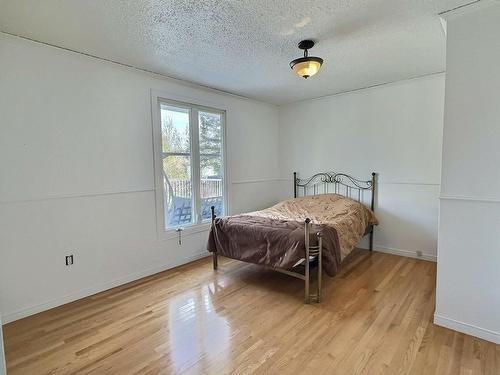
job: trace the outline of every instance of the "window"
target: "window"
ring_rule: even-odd
[[[225,112],[217,109],[156,98],[157,105],[155,119],[155,149],[159,150],[157,154],[156,174],[157,204],[162,208],[157,212],[161,215],[160,222],[165,230],[209,222],[211,218],[211,206],[215,207],[217,217],[225,213],[224,139]]]

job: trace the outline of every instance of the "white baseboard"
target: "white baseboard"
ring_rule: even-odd
[[[209,255],[207,251],[204,251],[192,256],[173,262],[169,262],[158,266],[134,273],[128,275],[114,280],[77,291],[39,304],[2,315],[3,324],[4,324],[56,307],[63,305],[88,296],[140,279],[181,265],[205,257]]]
[[[0,315],[0,375],[5,375],[6,373],[6,367],[4,349],[3,339],[2,328],[2,318]]]
[[[434,314],[434,324],[460,332],[492,342],[500,345],[500,333],[486,329],[462,322],[449,318],[444,317],[438,314]]]
[[[419,259],[436,262],[438,257],[434,254],[431,254],[422,252],[420,253],[416,251],[398,249],[394,248],[386,247],[378,245],[374,245],[374,251],[376,251],[395,255],[402,256]]]

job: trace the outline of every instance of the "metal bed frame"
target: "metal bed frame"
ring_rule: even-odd
[[[370,180],[360,180],[344,173],[322,172],[305,179],[298,178],[296,172],[293,173],[294,187],[294,197],[333,193],[341,195],[355,200],[366,205],[365,192],[368,191],[371,193],[369,199],[371,209],[374,213],[375,205],[376,179],[376,173],[373,172]],[[316,233],[317,241],[317,246],[310,245],[311,220],[307,217],[304,221],[305,249],[305,256],[301,263],[295,266],[291,269],[284,269],[275,267],[265,266],[266,268],[303,280],[304,282],[305,303],[307,304],[313,301],[317,303],[321,302],[322,286],[322,236],[320,232]],[[310,287],[311,282],[310,278],[311,272],[315,268],[317,268],[317,289],[315,294],[311,294]],[[373,251],[373,238],[374,226],[370,225],[365,233],[369,235],[369,250]],[[218,256],[216,252],[213,252],[213,266],[214,270],[218,270]],[[215,207],[211,206],[212,227],[216,219],[215,211]]]

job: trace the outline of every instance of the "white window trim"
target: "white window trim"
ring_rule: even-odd
[[[223,201],[225,214],[229,213],[229,192],[228,188],[229,184],[227,161],[226,157],[227,153],[227,122],[228,112],[224,105],[207,101],[175,95],[166,92],[155,90],[151,90],[152,133],[154,158],[154,182],[157,234],[160,240],[169,240],[178,238],[177,228],[165,228],[164,205],[162,167],[163,169],[161,154],[162,150],[160,102],[164,102],[172,104],[187,105],[195,107],[202,110],[214,111],[219,113],[223,113],[222,130],[222,151],[224,178],[223,185],[224,196]],[[210,228],[211,223],[208,221],[183,226],[182,237],[206,231]],[[192,160],[193,166],[196,161]],[[193,138],[190,142],[194,142]]]

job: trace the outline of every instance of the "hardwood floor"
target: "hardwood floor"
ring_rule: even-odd
[[[269,374],[500,374],[500,346],[434,325],[432,319],[434,309],[436,268],[434,263],[378,253],[357,250],[338,276],[333,279],[325,276],[323,302],[319,304],[303,305],[303,285],[299,280],[255,266],[220,258],[220,271],[212,271],[211,257],[128,284],[4,326],[8,375],[31,374]]]

